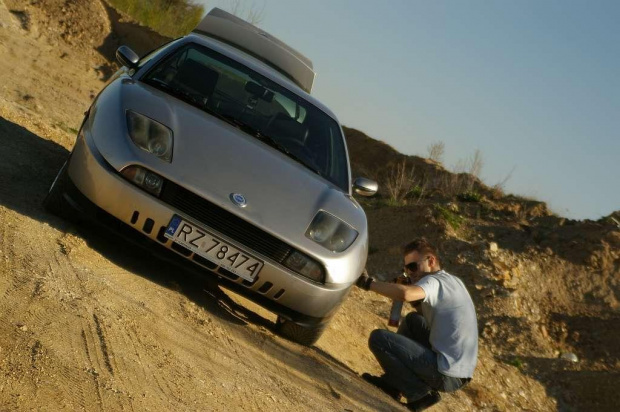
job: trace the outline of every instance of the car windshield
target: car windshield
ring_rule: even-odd
[[[315,106],[283,87],[237,62],[210,49],[196,44],[190,44],[180,48],[151,69],[142,80],[147,83],[229,122],[297,161],[348,193],[348,167],[343,138],[337,122]]]

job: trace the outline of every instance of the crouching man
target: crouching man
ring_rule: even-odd
[[[420,411],[438,402],[440,398],[438,391],[451,392],[457,390],[471,380],[477,362],[478,342],[477,320],[474,306],[469,293],[460,279],[442,270],[436,250],[423,238],[407,244],[403,249],[404,270],[411,284],[399,284],[376,281],[365,273],[357,280],[357,286],[395,300],[410,302],[421,302],[417,312],[411,312],[402,320],[397,333],[382,329],[374,330],[369,337],[369,347],[384,370],[384,375],[379,377],[364,373],[363,378],[398,400],[402,394],[407,400],[407,407],[414,411]]]

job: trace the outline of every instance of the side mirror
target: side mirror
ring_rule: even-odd
[[[354,192],[360,195],[368,197],[376,194],[378,190],[378,183],[370,179],[359,177],[354,180],[353,185]]]
[[[118,48],[116,52],[116,58],[121,65],[132,69],[137,67],[139,61],[139,57],[132,49],[127,46],[122,45]]]

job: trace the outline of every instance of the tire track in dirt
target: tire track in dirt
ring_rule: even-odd
[[[111,364],[109,352],[105,337],[98,317],[94,312],[93,316],[93,320],[94,320],[99,343],[104,360],[104,363],[111,375],[114,375],[114,371]]]
[[[103,410],[104,406],[101,392],[101,388],[98,377],[99,374],[93,366],[93,363],[88,346],[88,341],[84,329],[82,329],[81,334],[82,339],[83,343],[84,351],[88,360],[90,367],[87,368],[87,372],[91,377],[94,386],[96,390],[98,402],[101,409]]]

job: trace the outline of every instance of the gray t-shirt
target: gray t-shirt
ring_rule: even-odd
[[[416,284],[425,291],[426,296],[421,304],[422,314],[430,328],[430,340],[433,350],[437,353],[438,369],[442,374],[452,377],[463,378],[471,378],[477,363],[478,343],[478,333],[475,307],[467,290],[460,279],[441,270],[419,280]]]

